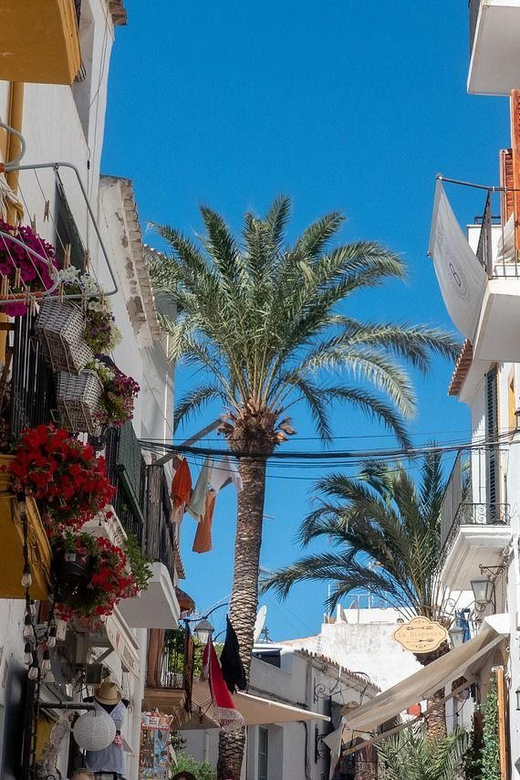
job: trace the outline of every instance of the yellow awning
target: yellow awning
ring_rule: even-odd
[[[246,726],[259,725],[296,721],[308,721],[312,720],[329,721],[329,717],[321,714],[268,699],[237,691],[233,696],[236,709],[241,713],[244,718]],[[216,720],[212,714],[211,697],[208,684],[204,682],[194,681],[193,686],[193,702],[204,712],[210,715],[210,717]]]

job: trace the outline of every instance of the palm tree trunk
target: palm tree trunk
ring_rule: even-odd
[[[447,732],[446,725],[445,708],[445,704],[443,703],[437,706],[425,719],[427,736],[436,739],[440,739],[446,736]],[[427,666],[435,660],[448,652],[450,648],[447,642],[443,642],[440,647],[436,650],[429,653],[418,653],[415,657],[423,666]],[[433,694],[427,701],[427,709],[445,697],[445,689],[440,689]]]
[[[241,658],[249,681],[252,656],[254,628],[258,604],[258,588],[259,566],[265,494],[266,461],[244,458],[240,462],[239,468],[243,483],[243,489],[238,498],[237,526],[236,531],[233,584],[230,608],[230,619],[238,637]],[[218,780],[240,780],[245,744],[245,729],[233,732],[221,732],[219,739],[219,754],[217,770]]]

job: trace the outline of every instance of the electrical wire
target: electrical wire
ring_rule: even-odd
[[[408,459],[418,458],[431,453],[456,453],[464,451],[472,451],[487,448],[495,448],[510,439],[511,432],[507,431],[490,440],[485,436],[480,439],[457,443],[439,444],[427,444],[422,446],[406,448],[361,450],[301,451],[275,451],[267,456],[263,453],[257,453],[245,451],[235,451],[228,449],[179,444],[175,445],[159,440],[141,439],[140,443],[143,449],[152,451],[163,450],[167,453],[223,457],[232,457],[239,460],[246,458],[250,460],[267,461],[281,460],[288,461],[325,461],[349,461],[360,464],[367,460],[372,459],[383,461],[403,458]]]

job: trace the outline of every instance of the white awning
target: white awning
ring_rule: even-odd
[[[343,739],[348,740],[352,738],[352,733],[369,732],[412,706],[428,698],[454,680],[462,676],[476,675],[494,650],[509,634],[508,615],[495,615],[486,619],[484,626],[479,634],[467,642],[443,655],[425,667],[363,705],[349,712],[344,719]]]
[[[244,718],[246,726],[259,725],[296,721],[304,721],[317,720],[329,722],[330,718],[321,714],[268,699],[241,692],[237,692],[232,695],[236,708]],[[202,711],[208,711],[211,715],[211,698],[208,684],[204,682],[194,681],[193,686],[193,702],[200,707]]]

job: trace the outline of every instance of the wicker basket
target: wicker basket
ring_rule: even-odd
[[[85,342],[83,336],[85,328],[85,318],[80,304],[68,301],[62,302],[54,300],[47,300],[42,305],[35,326],[36,333],[44,348],[45,356],[55,372],[62,371],[76,374],[86,366],[94,357],[92,350]]]
[[[62,426],[73,433],[86,432],[92,435],[99,435],[100,431],[99,425],[95,420],[95,413],[98,408],[103,390],[102,382],[94,371],[84,370],[77,375],[62,372],[58,372],[57,383],[57,398]]]

